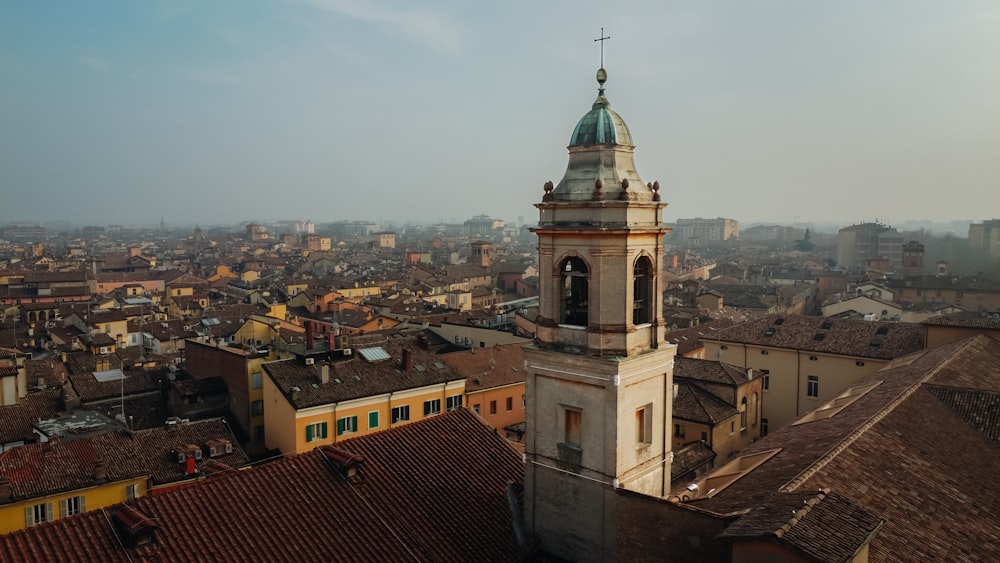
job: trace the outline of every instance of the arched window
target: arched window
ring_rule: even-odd
[[[562,323],[571,325],[582,326],[588,326],[589,278],[589,272],[585,263],[579,257],[569,257],[562,264],[560,268],[560,286],[563,291]]]
[[[654,309],[653,280],[653,269],[651,260],[645,256],[641,256],[636,260],[633,271],[633,324],[640,324],[651,323]]]

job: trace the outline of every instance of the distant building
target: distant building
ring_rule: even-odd
[[[802,239],[804,235],[804,228],[794,226],[772,225],[757,225],[744,230],[740,233],[739,238],[742,240],[754,242],[787,242]]]
[[[490,235],[497,229],[501,229],[504,225],[504,221],[491,218],[487,215],[478,215],[464,222],[464,230],[466,235],[473,236]]]
[[[993,219],[976,224],[970,224],[969,229],[969,244],[973,248],[986,250],[992,258],[1000,257],[1000,219]]]
[[[692,244],[710,244],[730,240],[739,239],[739,224],[735,219],[721,218],[710,219],[697,218],[693,219],[678,219],[674,230],[675,236],[679,236],[682,240]]]
[[[918,277],[923,275],[925,246],[917,241],[911,241],[903,245],[902,270],[903,277]]]
[[[870,259],[888,258],[891,269],[898,271],[902,269],[903,255],[903,237],[893,228],[877,222],[873,223],[863,223],[840,229],[835,239],[837,263],[840,267],[866,269]]]

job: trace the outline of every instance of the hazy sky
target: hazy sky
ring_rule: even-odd
[[[731,1],[420,1],[360,0],[28,1],[0,0],[0,222],[54,220],[102,224],[208,224],[277,219],[463,220],[477,214],[535,223],[545,181],[558,182],[565,169],[570,132],[596,96],[599,28],[605,26],[609,99],[631,128],[640,177],[663,184],[667,218],[717,216],[785,222],[839,220],[982,219],[1000,216],[1000,2],[995,0]]]

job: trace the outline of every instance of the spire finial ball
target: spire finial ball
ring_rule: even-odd
[[[597,72],[597,82],[602,85],[606,83],[607,79],[607,72],[602,66]]]

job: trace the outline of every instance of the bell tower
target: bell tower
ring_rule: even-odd
[[[643,183],[635,168],[633,139],[623,119],[613,111],[604,91],[608,75],[603,67],[597,71],[598,96],[591,109],[579,120],[570,138],[568,167],[559,184],[546,183],[539,209],[539,224],[531,230],[538,236],[540,301],[535,342],[526,349],[527,421],[525,483],[526,523],[548,552],[570,560],[613,559],[617,534],[616,500],[622,489],[659,497],[668,495],[670,483],[670,437],[673,357],[677,348],[665,341],[662,308],[663,281],[661,264],[665,229],[659,183]]]

